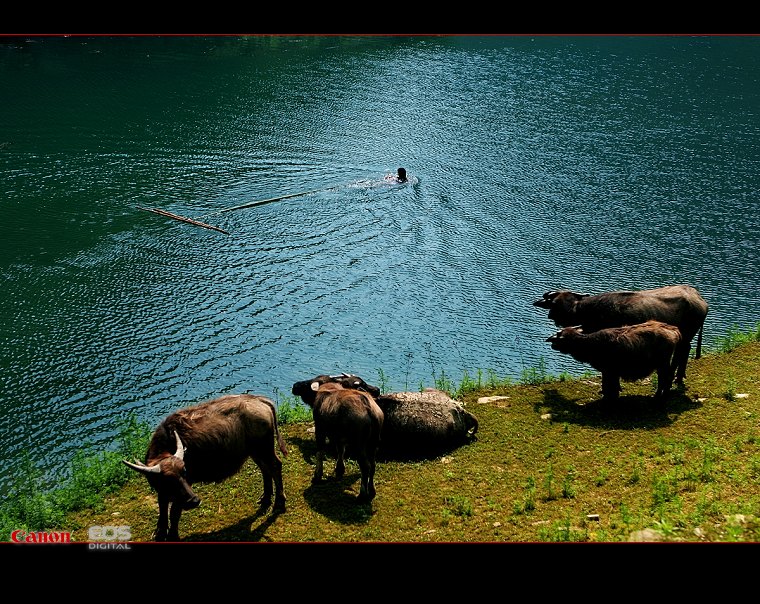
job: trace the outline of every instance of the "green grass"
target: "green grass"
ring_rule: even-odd
[[[91,447],[85,447],[76,454],[72,462],[68,478],[62,487],[55,489],[46,488],[47,481],[28,453],[22,468],[10,490],[11,494],[0,506],[0,535],[6,541],[11,532],[16,529],[35,531],[67,526],[67,514],[84,509],[92,511],[104,510],[105,496],[118,490],[132,478],[134,473],[122,463],[122,459],[143,458],[152,428],[138,422],[133,415],[122,422],[116,451],[96,451]]]
[[[716,352],[723,353],[728,352],[746,343],[760,341],[760,321],[753,328],[745,330],[740,329],[738,325],[734,325],[728,330],[727,334],[718,338],[715,347]]]
[[[261,474],[251,462],[225,483],[193,485],[203,504],[181,516],[180,536],[187,541],[360,542],[623,542],[647,529],[666,541],[760,541],[760,341],[750,339],[728,350],[708,353],[689,362],[685,388],[672,392],[663,406],[653,401],[653,382],[624,383],[620,400],[612,404],[600,404],[600,376],[590,373],[581,378],[547,376],[541,365],[515,381],[479,371],[456,384],[440,371],[434,384],[448,387],[481,422],[477,440],[437,459],[422,461],[379,460],[375,480],[378,497],[370,504],[356,504],[360,471],[351,459],[344,478],[311,485],[315,448],[310,419],[296,399],[278,397],[278,417],[290,454],[282,460],[288,511],[277,516],[257,515],[255,502],[262,493]],[[73,540],[86,541],[88,526],[128,524],[135,541],[150,541],[157,517],[156,498],[144,478],[125,468],[119,459],[143,455],[149,432],[134,423],[118,452],[95,455],[84,453],[74,462],[70,482],[58,491],[46,493],[31,461],[13,496],[0,509],[0,527],[6,537],[13,528],[71,530]],[[480,396],[509,397],[479,404]],[[334,461],[327,458],[325,472],[331,475]]]
[[[279,391],[275,390],[275,399],[278,425],[290,424],[299,422],[310,421],[312,417],[311,409],[304,404],[299,397],[292,395],[287,395],[281,396]]]

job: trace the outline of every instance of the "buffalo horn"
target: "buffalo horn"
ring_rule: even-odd
[[[184,447],[177,432],[175,430],[175,435],[177,446],[176,452],[175,452],[174,456],[181,461],[184,459],[184,455],[185,451]]]
[[[152,473],[160,473],[161,471],[160,466],[157,464],[153,466],[147,466],[137,460],[133,463],[126,460],[122,460],[124,464],[133,469],[137,471],[145,474]]]

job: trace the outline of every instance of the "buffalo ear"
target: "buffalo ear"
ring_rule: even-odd
[[[319,390],[320,384],[318,381],[315,381],[310,384],[310,389],[315,392]]]

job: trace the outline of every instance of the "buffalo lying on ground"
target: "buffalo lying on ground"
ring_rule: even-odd
[[[459,403],[443,391],[432,389],[427,389],[420,392],[398,392],[382,395],[377,400],[386,417],[381,450],[383,455],[395,457],[424,458],[436,457],[472,441],[479,427],[478,420]]]
[[[440,390],[429,389],[419,392],[400,392],[381,394],[379,388],[367,383],[361,377],[345,374],[330,376],[318,376],[321,380],[339,383],[346,387],[362,390],[371,394],[384,414],[384,419],[379,450],[379,457],[401,459],[416,458],[420,459],[437,457],[472,441],[478,429],[478,420],[458,402]]]
[[[144,463],[124,461],[127,466],[145,475],[150,485],[158,493],[159,515],[155,536],[155,541],[179,541],[178,526],[182,511],[196,508],[201,502],[190,486],[196,482],[220,482],[237,473],[249,456],[257,464],[263,476],[264,492],[258,503],[264,510],[271,502],[274,482],[275,496],[273,511],[280,512],[285,510],[285,499],[282,476],[282,464],[273,445],[275,441],[283,455],[288,454],[278,430],[275,407],[272,401],[264,397],[246,394],[224,396],[201,404],[176,411],[163,420],[152,436]]]
[[[292,393],[301,397],[304,402],[312,408],[315,430],[315,438],[318,451],[315,471],[312,480],[313,484],[321,481],[327,440],[336,450],[337,459],[334,476],[339,479],[343,477],[345,470],[344,458],[348,447],[356,458],[361,471],[361,485],[357,500],[362,501],[371,501],[376,495],[374,480],[376,465],[376,455],[380,440],[384,416],[371,394],[363,390],[355,389],[332,380],[330,376],[323,375],[293,385]]]
[[[656,371],[658,377],[656,398],[663,398],[672,386],[674,369],[672,359],[681,340],[681,334],[677,327],[657,321],[648,321],[640,324],[622,327],[601,329],[587,334],[580,327],[566,327],[547,339],[555,350],[570,355],[578,361],[589,364],[602,373],[602,391],[604,399],[616,399],[620,391],[620,380],[633,381],[644,378]]]
[[[541,299],[534,301],[533,305],[549,310],[548,317],[561,327],[580,326],[587,333],[606,328],[638,324],[651,320],[656,320],[675,326],[680,330],[681,339],[673,359],[676,383],[682,384],[685,376],[692,339],[697,334],[696,358],[701,357],[701,349],[703,326],[708,310],[708,305],[695,288],[687,285],[672,285],[648,290],[634,291],[617,291],[594,295],[580,294],[565,290],[546,292]]]

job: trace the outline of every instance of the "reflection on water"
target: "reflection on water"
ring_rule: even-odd
[[[3,75],[0,162],[3,212],[0,269],[5,285],[0,297],[1,452],[0,483],[8,480],[25,452],[58,473],[84,441],[109,446],[120,419],[130,412],[153,424],[178,407],[230,392],[256,392],[281,400],[294,382],[324,372],[350,371],[377,383],[382,371],[390,389],[415,389],[443,373],[455,381],[481,370],[518,378],[522,370],[544,362],[551,373],[586,371],[585,367],[552,352],[544,340],[555,328],[530,302],[545,291],[562,287],[593,293],[687,282],[697,287],[711,305],[705,335],[707,346],[732,325],[749,326],[757,322],[758,126],[758,43],[754,38],[617,37],[225,38],[106,38],[40,39],[0,46]],[[229,236],[137,210],[149,206],[205,221],[230,232]],[[396,185],[383,180],[404,165],[410,182]],[[225,212],[218,210],[278,197],[271,203]]]

